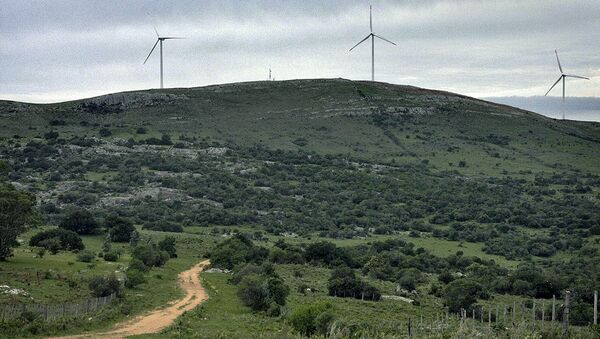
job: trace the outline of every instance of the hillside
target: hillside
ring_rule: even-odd
[[[51,229],[85,210],[103,229],[82,236],[86,248],[93,249],[91,264],[83,264],[69,248],[45,256],[33,255],[51,243],[29,244],[39,227],[22,234],[13,259],[0,263],[0,281],[29,293],[19,302],[64,302],[89,296],[88,283],[95,274],[128,271],[139,245],[127,242],[115,246],[121,255],[114,263],[93,254],[106,255],[105,244],[115,219],[136,229],[148,244],[174,235],[178,254],[159,267],[148,267],[138,287],[127,287],[121,300],[96,322],[84,323],[85,329],[104,328],[127,316],[159,306],[177,297],[177,274],[206,257],[221,271],[202,273],[210,297],[205,306],[185,314],[165,333],[170,336],[239,336],[264,337],[299,333],[289,316],[308,302],[327,309],[326,330],[337,331],[338,336],[398,336],[405,333],[400,323],[420,316],[431,322],[419,329],[434,336],[440,323],[433,323],[446,311],[457,313],[464,308],[481,318],[491,310],[517,306],[522,326],[502,332],[509,323],[506,311],[492,320],[503,326],[468,328],[469,334],[459,332],[457,319],[444,322],[444,330],[458,337],[522,336],[534,309],[531,298],[549,307],[552,295],[562,299],[565,289],[573,290],[571,322],[579,327],[590,323],[592,290],[600,288],[600,123],[553,120],[535,113],[446,92],[390,84],[332,79],[228,84],[196,88],[127,92],[63,103],[42,105],[0,101],[0,179],[35,197],[43,230]],[[235,291],[265,282],[290,297],[254,306]],[[52,326],[35,329],[35,322],[22,321],[4,328],[14,335],[78,332],[82,323],[74,321],[61,330]],[[353,281],[353,287],[335,285],[347,278]],[[16,299],[0,293],[0,304]],[[543,332],[546,338],[560,332]]]
[[[470,166],[462,170],[469,174],[498,174],[502,171],[543,170],[567,165],[584,170],[597,171],[598,147],[600,140],[600,124],[553,120],[530,112],[449,93],[381,83],[359,82],[338,79],[334,80],[305,80],[243,83],[184,89],[157,90],[121,93],[59,104],[33,105],[9,102],[0,103],[2,136],[42,137],[46,130],[56,129],[63,137],[82,134],[95,135],[94,127],[108,125],[114,137],[136,138],[135,129],[141,126],[146,127],[154,136],[167,133],[173,136],[184,135],[238,145],[260,144],[273,149],[314,151],[320,154],[346,154],[380,162],[396,161],[404,163],[426,160],[441,170],[464,159]],[[66,123],[61,126],[48,126],[54,120]]]

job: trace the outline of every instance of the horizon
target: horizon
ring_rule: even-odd
[[[3,11],[0,15],[0,38],[7,42],[2,51],[3,61],[0,65],[0,99],[36,103],[60,102],[124,91],[152,89],[159,85],[158,56],[153,53],[145,66],[141,64],[156,39],[154,25],[162,35],[183,35],[188,39],[164,43],[165,83],[167,88],[199,87],[214,84],[267,80],[270,67],[276,80],[318,78],[345,78],[356,80],[370,78],[370,48],[362,45],[348,52],[369,30],[369,4],[362,2],[291,2],[257,1],[241,5],[235,2],[208,2],[199,7],[196,2],[183,0],[167,3],[140,1],[108,3],[104,1],[36,3],[3,1]],[[452,92],[474,97],[535,96],[544,94],[559,74],[553,49],[558,49],[565,72],[588,76],[592,79],[567,81],[567,97],[597,97],[600,89],[600,67],[594,57],[600,50],[594,42],[600,39],[600,24],[596,19],[600,13],[600,4],[592,1],[529,1],[517,4],[507,1],[490,3],[437,1],[397,3],[386,1],[373,1],[373,24],[375,32],[395,42],[400,46],[377,43],[375,47],[375,80]]]

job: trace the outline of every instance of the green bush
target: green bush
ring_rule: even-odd
[[[48,244],[47,240],[54,239],[58,241],[58,245],[54,242],[53,246],[57,246],[59,250],[81,250],[85,248],[82,240],[79,235],[74,232],[59,228],[49,229],[51,230],[42,231],[34,235],[30,238],[29,245],[32,246],[44,247],[48,249]]]
[[[108,251],[110,252],[105,252],[103,257],[105,261],[116,262],[119,258],[119,254],[115,251]]]
[[[110,295],[114,293],[120,295],[122,291],[121,283],[114,274],[107,276],[96,276],[91,278],[88,285],[91,292],[93,296],[98,297],[102,297]]]
[[[95,257],[95,255],[92,251],[86,250],[82,250],[84,251],[80,251],[77,255],[77,260],[81,262],[85,262],[88,263],[93,261]]]
[[[173,236],[168,236],[161,240],[158,244],[159,249],[168,253],[171,258],[176,258],[177,254],[175,244],[176,244],[176,240]]]
[[[167,252],[160,250],[156,244],[152,243],[146,244],[140,244],[136,246],[133,250],[132,254],[132,258],[141,261],[145,266],[152,267],[159,267],[164,265],[168,260],[170,256]]]
[[[133,288],[147,281],[144,272],[137,269],[133,269],[130,267],[126,272],[126,281],[125,285],[129,288]]]
[[[78,210],[71,213],[61,222],[59,226],[64,229],[69,230],[81,235],[91,234],[95,234],[98,228],[98,224],[90,212],[85,210]]]
[[[245,305],[251,308],[255,311],[265,311],[271,308],[285,305],[287,296],[288,296],[290,291],[281,278],[273,276],[268,276],[252,274],[249,274],[242,279],[239,285],[238,292],[239,297]],[[275,312],[269,312],[271,315],[275,314]]]
[[[333,306],[328,302],[317,302],[311,304],[299,306],[291,315],[288,320],[288,321],[295,331],[304,336],[323,335],[327,335],[334,319],[333,310]]]
[[[116,242],[129,242],[131,238],[132,233],[136,230],[132,222],[124,218],[117,216],[108,216],[105,221],[105,226],[110,233],[111,241]]]

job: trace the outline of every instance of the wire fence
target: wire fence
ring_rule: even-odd
[[[112,294],[104,297],[91,298],[83,300],[79,302],[55,304],[14,304],[0,305],[0,321],[5,322],[21,318],[39,318],[45,321],[51,321],[63,318],[75,318],[94,313],[116,298],[116,294]]]

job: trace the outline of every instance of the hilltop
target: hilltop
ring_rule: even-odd
[[[47,128],[60,131],[61,136],[93,135],[93,127],[108,126],[115,138],[136,138],[135,129],[143,126],[153,135],[167,134],[193,136],[226,144],[247,145],[259,144],[272,149],[313,151],[322,154],[347,154],[371,161],[407,163],[426,160],[436,167],[444,169],[464,159],[470,166],[463,170],[473,174],[499,174],[503,170],[539,170],[567,166],[583,170],[597,171],[598,144],[600,140],[600,124],[555,120],[527,111],[451,93],[406,86],[339,79],[268,81],[218,85],[195,88],[140,91],[119,93],[57,104],[39,105],[0,101],[2,136],[42,137]]]

